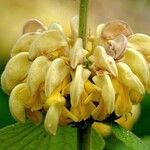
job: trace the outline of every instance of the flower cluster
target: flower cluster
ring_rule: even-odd
[[[9,101],[9,105],[11,113],[15,119],[21,122],[25,122],[26,118],[30,118],[35,123],[40,123],[44,119],[44,125],[46,130],[52,134],[56,134],[58,124],[68,124],[72,122],[80,122],[92,117],[96,121],[102,121],[106,119],[112,114],[114,114],[119,117],[130,114],[134,105],[140,102],[146,90],[150,90],[150,75],[149,71],[150,53],[150,37],[143,34],[133,34],[131,28],[124,22],[119,20],[110,22],[106,24],[102,24],[98,25],[95,35],[90,33],[87,36],[86,47],[84,50],[82,39],[78,37],[78,17],[73,17],[71,21],[71,34],[67,36],[64,32],[63,27],[57,23],[53,23],[48,27],[45,26],[37,20],[29,20],[24,26],[23,31],[23,35],[18,39],[11,52],[11,58],[7,64],[1,78],[1,84],[4,91],[10,96]]]

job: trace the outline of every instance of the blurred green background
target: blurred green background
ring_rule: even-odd
[[[1,17],[0,26],[0,75],[5,67],[5,65],[9,58],[9,54],[12,46],[15,42],[17,38],[21,35],[22,29],[23,24],[28,20],[34,18],[38,19],[46,25],[50,25],[49,24],[54,21],[63,24],[66,33],[70,33],[69,25],[69,21],[71,17],[78,14],[78,9],[79,1],[77,0],[31,0],[0,0],[0,19]],[[150,0],[114,0],[116,1],[108,0],[90,0],[89,21],[88,25],[90,29],[94,32],[96,27],[99,23],[104,23],[116,19],[120,19],[126,21],[130,25],[134,32],[139,32],[144,33],[150,35]],[[150,134],[150,95],[146,94],[141,104],[141,114],[138,120],[133,129],[134,133],[139,136],[142,137]],[[12,118],[9,111],[8,104],[8,97],[0,88],[0,128],[6,126],[15,122]]]

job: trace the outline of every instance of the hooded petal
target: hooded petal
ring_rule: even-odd
[[[115,76],[117,76],[118,72],[117,73],[117,68],[114,60],[111,56],[107,55],[106,50],[101,46],[97,46],[95,50],[94,51],[93,55],[92,56],[91,55],[89,59],[93,62],[94,62],[96,66],[97,66],[101,69],[107,70],[108,71],[114,75]]]
[[[137,76],[133,73],[128,65],[122,62],[118,62],[120,63],[117,63],[118,73],[118,77],[119,81],[129,88],[138,92],[141,94],[144,94],[145,92],[144,86],[143,85]]]
[[[144,34],[138,33],[137,34],[133,34],[128,40],[129,44],[128,42],[128,46],[133,48],[139,51],[143,54],[147,56],[150,55],[150,36]]]
[[[28,56],[28,52],[24,52],[20,53],[11,58],[7,64],[1,78],[2,88],[7,94],[10,93],[10,92],[16,85],[20,83],[24,80],[28,73],[28,70],[30,66],[30,61],[28,60],[29,54]]]
[[[36,19],[32,19],[28,21],[27,21],[24,26],[23,29],[23,34],[31,32],[41,32],[46,30],[47,29],[44,25],[43,23]]]
[[[50,96],[50,95],[55,89],[65,78],[69,73],[70,69],[67,65],[66,65],[64,60],[60,58],[58,58],[53,61],[51,63],[46,76],[45,83],[45,92],[46,96]]]
[[[125,54],[125,58],[124,60],[126,64],[128,64],[132,71],[139,76],[142,81],[146,84],[148,82],[149,74],[149,70],[148,65],[145,59],[142,54],[134,49],[130,48],[127,48]]]
[[[56,97],[60,100],[58,100],[59,102],[50,106],[47,112],[45,119],[44,124],[46,131],[54,135],[56,134],[57,129],[59,121],[60,116],[63,108],[64,106],[65,100],[64,98],[59,96],[60,97]]]
[[[100,24],[97,26],[96,33],[97,38],[100,38],[101,36],[102,31],[105,26],[105,24]]]
[[[115,21],[110,22],[106,24],[102,31],[102,34],[101,35],[103,38],[108,40],[113,39],[117,36],[121,34],[125,35],[127,37],[131,35],[132,33],[132,31],[130,27],[127,23],[124,22],[119,20],[115,20]]]
[[[93,79],[94,83],[102,89],[102,97],[104,101],[104,104],[108,113],[111,114],[113,112],[115,105],[114,106],[115,100],[115,91],[114,89],[110,78],[109,75],[105,75],[101,76],[94,76]]]
[[[50,61],[44,56],[40,56],[36,58],[33,62],[29,70],[28,76],[27,79],[27,83],[28,85],[32,96],[35,95],[41,84],[44,83],[46,74],[49,66],[50,65]]]
[[[28,52],[30,48],[30,47],[33,42],[40,34],[39,32],[29,32],[31,33],[27,33],[21,36],[17,41],[13,47],[11,53],[11,57],[12,57],[17,54],[21,52]]]
[[[73,47],[70,51],[70,54],[69,54],[71,66],[74,70],[75,69],[77,65],[83,62],[84,54],[84,52],[82,40],[81,38],[77,38],[77,39]]]
[[[63,34],[58,30],[51,29],[51,30],[46,31],[41,34],[32,44],[29,51],[29,56],[31,60],[36,58],[38,56],[42,55],[46,55],[48,57],[52,57],[50,56],[51,52],[53,52],[57,50],[65,47],[68,46],[67,43],[67,41]],[[63,49],[62,50],[63,52]]]
[[[26,84],[24,83],[17,85],[12,91],[10,95],[9,101],[9,105],[10,111],[13,117],[17,120],[21,122],[25,122],[26,117],[25,116],[25,106],[23,104],[23,99],[26,99],[27,98],[26,93],[22,92],[22,91],[26,86]]]

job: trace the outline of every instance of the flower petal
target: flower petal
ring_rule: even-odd
[[[29,54],[28,56],[28,52],[24,52],[20,53],[11,58],[7,64],[1,78],[2,88],[8,95],[14,87],[18,84],[22,82],[24,80],[28,73],[28,70],[30,66],[30,61],[28,60]]]
[[[46,74],[49,66],[50,65],[50,61],[44,56],[40,56],[36,58],[33,62],[29,70],[28,76],[27,79],[27,83],[30,90],[32,96],[35,95],[36,95],[37,89],[38,91],[40,85],[43,83],[44,83]]]
[[[81,38],[77,38],[77,39],[72,49],[70,49],[70,53],[69,56],[71,64],[71,66],[74,70],[75,69],[77,65],[83,62],[84,54],[84,52],[82,40]]]
[[[17,120],[24,123],[26,118],[25,115],[25,106],[24,106],[22,101],[27,98],[26,93],[22,92],[22,89],[24,89],[26,85],[27,84],[24,83],[17,85],[12,91],[10,95],[9,101],[9,105],[10,111],[13,117]]]
[[[134,49],[130,48],[127,48],[125,54],[125,58],[124,60],[126,64],[128,64],[132,71],[139,76],[142,81],[146,84],[148,82],[149,74],[150,76],[149,71],[148,65],[145,59],[142,54]]]
[[[133,73],[128,65],[122,62],[118,62],[120,63],[117,63],[118,73],[118,78],[121,83],[123,83],[123,84],[131,89],[136,91],[140,93],[140,94],[144,94],[145,92],[145,90],[143,85],[137,76]]]
[[[139,51],[143,54],[147,56],[150,55],[150,36],[144,34],[138,33],[137,34],[133,34],[128,40],[129,44],[128,42],[128,46],[135,49]]]
[[[106,50],[101,46],[97,46],[95,50],[94,51],[93,55],[89,57],[90,60],[96,64],[94,65],[96,65],[101,69],[107,70],[107,71],[111,73],[115,76],[117,76],[118,73],[116,65],[114,60],[111,56],[107,55]]]
[[[78,33],[79,23],[79,17],[77,16],[74,17],[73,16],[70,22],[71,28],[71,29],[73,36],[75,39],[78,37]]]
[[[93,79],[94,83],[102,89],[102,97],[104,101],[105,106],[108,113],[110,114],[114,111],[115,103],[114,105],[115,101],[115,91],[114,89],[110,78],[109,75],[105,75],[101,76],[94,76]]]
[[[113,21],[106,24],[102,31],[102,35],[101,35],[103,38],[108,40],[113,39],[117,36],[121,34],[125,35],[127,37],[131,35],[132,33],[132,31],[129,25],[126,23],[122,21],[118,20],[114,21]]]
[[[69,73],[70,68],[66,65],[64,60],[60,58],[58,58],[53,61],[51,63],[46,76],[45,83],[45,93],[47,97],[50,96],[50,95],[55,89],[65,78]]]
[[[53,134],[54,136],[56,133],[57,129],[59,121],[59,120],[62,110],[64,106],[65,100],[63,97],[57,97],[60,98],[59,103],[55,104],[50,106],[47,112],[45,119],[44,124],[46,131]]]
[[[63,48],[68,46],[67,43],[67,41],[63,34],[58,30],[56,30],[52,29],[54,30],[49,30],[42,33],[32,44],[29,51],[29,58],[32,60],[36,58],[38,56],[42,55],[46,55],[47,57],[51,57],[51,52],[53,52],[59,49],[61,49],[62,52],[63,50]]]
[[[12,57],[17,54],[21,52],[28,52],[30,48],[30,47],[33,42],[40,34],[40,32],[29,32],[31,33],[27,33],[21,36],[17,41],[13,47],[11,53],[11,57]]]
[[[31,32],[41,32],[46,30],[46,28],[43,23],[36,19],[32,19],[28,21],[27,21],[24,26],[23,29],[23,34]]]

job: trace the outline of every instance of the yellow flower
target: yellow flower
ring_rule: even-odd
[[[117,120],[121,124],[129,125],[124,120],[127,115],[127,122],[132,120],[129,115],[133,112],[134,105],[140,103],[145,92],[145,91],[150,89],[150,58],[149,53],[150,37],[142,34],[133,34],[131,29],[125,22],[119,21],[113,21],[106,24],[102,24],[98,25],[95,35],[88,35],[87,40],[87,48],[83,49],[82,39],[78,37],[78,16],[71,19],[71,35],[66,35],[62,26],[57,23],[52,23],[49,27],[45,27],[42,23],[37,20],[31,20],[25,24],[23,31],[23,35],[18,39],[11,52],[11,58],[7,64],[1,78],[2,89],[9,95],[10,95],[9,102],[10,111],[15,119],[21,122],[25,122],[26,118],[31,120],[36,124],[41,123],[43,119],[46,131],[55,135],[59,124],[66,125],[70,123],[79,123],[91,119],[91,122],[102,122],[112,116],[112,114],[123,119]],[[109,126],[106,130],[110,131]],[[92,126],[96,128],[97,124]]]

